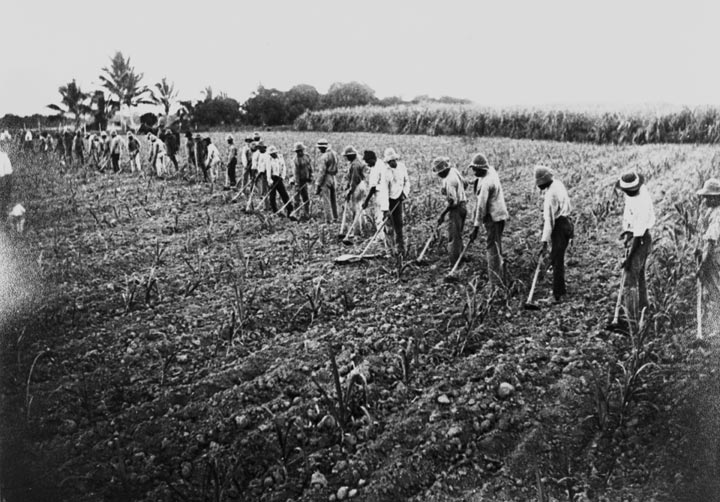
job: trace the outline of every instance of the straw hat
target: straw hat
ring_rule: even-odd
[[[449,157],[436,157],[432,162],[432,169],[434,174],[439,174],[448,169],[449,169]]]
[[[278,152],[276,146],[272,145],[268,147],[267,152],[269,154],[277,154]]]
[[[537,186],[541,186],[546,184],[552,181],[554,175],[553,170],[543,165],[536,165],[534,168],[535,181]]]
[[[396,161],[400,159],[400,157],[393,148],[389,147],[384,152],[384,156],[383,158],[384,162],[389,162],[394,160]]]
[[[486,169],[490,168],[486,157],[482,153],[477,153],[473,158],[471,162],[470,167],[475,168]]]
[[[706,180],[702,188],[695,193],[700,196],[720,196],[720,180],[713,178],[709,178],[711,179]]]
[[[352,146],[351,145],[346,147],[345,148],[343,151],[343,156],[346,156],[353,155],[357,156],[358,154],[357,150]]]
[[[317,141],[316,146],[319,148],[328,148],[329,146],[328,140],[323,138]]]
[[[306,147],[302,142],[298,142],[294,144],[294,150],[295,152],[299,151],[303,151],[307,148]]]
[[[226,141],[230,142],[231,141],[232,141],[234,142],[234,138],[232,134],[228,134],[226,137]]]
[[[633,192],[638,190],[642,185],[644,180],[642,176],[635,172],[630,172],[622,175],[618,182],[617,187],[626,192]]]

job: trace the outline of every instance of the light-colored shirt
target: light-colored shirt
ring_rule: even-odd
[[[12,174],[13,171],[11,163],[7,153],[0,151],[0,177]]]
[[[119,136],[116,136],[111,140],[110,151],[113,154],[120,154],[121,152],[122,142]]]
[[[355,158],[350,164],[348,171],[345,178],[346,189],[353,192],[359,183],[364,179],[365,175],[364,170],[366,165],[362,161],[357,158]]]
[[[207,146],[206,165],[210,166],[219,163],[221,159],[220,154],[216,146],[212,142]]]
[[[632,232],[634,237],[642,237],[646,231],[653,227],[655,223],[655,216],[653,204],[648,189],[643,185],[639,188],[639,193],[633,197],[624,194],[625,204],[623,216],[623,232]]]
[[[566,188],[560,179],[553,179],[552,183],[545,192],[543,210],[543,218],[544,222],[541,239],[541,242],[550,242],[555,220],[560,217],[567,217],[570,215],[572,208],[569,196]]]
[[[309,157],[310,156],[304,155],[301,157],[297,157],[297,154],[294,160],[294,181],[299,184],[302,183],[307,183],[311,180],[312,176],[312,162]]]
[[[337,173],[338,166],[337,168],[338,161],[336,151],[329,149],[322,153],[317,160],[316,170],[319,174],[318,181],[318,187],[327,186],[335,186],[335,174],[328,173],[328,170],[333,170]]]
[[[235,146],[234,144],[229,146],[228,153],[228,158],[227,162],[229,163],[231,162],[233,158],[237,158],[238,153],[238,149],[236,145]]]
[[[720,207],[715,207],[709,209],[704,218],[705,230],[703,237],[703,240],[708,241],[715,241],[717,244],[720,239]]]
[[[257,150],[252,153],[251,162],[251,169],[256,170],[258,170],[259,166],[259,162],[261,155],[264,155],[258,150]]]
[[[151,162],[155,162],[158,158],[167,154],[166,151],[165,144],[157,138],[155,138],[152,143],[151,148],[151,156],[150,158]]]
[[[496,170],[491,165],[487,173],[484,177],[478,178],[476,189],[476,195],[477,197],[473,220],[473,225],[478,226],[488,218],[495,222],[503,221],[508,219],[509,215],[505,201],[503,192],[499,177]]]
[[[409,196],[410,188],[410,183],[406,165],[400,161],[396,161],[397,163],[395,168],[388,166],[387,170],[389,177],[389,193],[388,195],[390,199],[398,199],[403,194],[407,197]]]
[[[378,159],[375,165],[371,168],[368,180],[369,187],[377,189],[374,196],[376,204],[380,210],[385,211],[389,210],[389,202],[388,198],[389,188],[389,166],[382,161]]]
[[[256,151],[257,156],[253,156],[253,169],[257,169],[258,174],[262,174],[264,173],[267,177],[267,173],[270,168],[270,154],[265,151],[265,153],[260,153],[260,150]]]
[[[32,141],[33,137],[33,136],[30,130],[26,131],[24,138],[25,141],[28,142]]]
[[[268,159],[267,168],[267,177],[268,183],[272,183],[272,177],[277,176],[281,177],[283,180],[286,178],[287,170],[286,164],[283,158],[278,155],[275,159],[271,155],[267,155]]]
[[[248,155],[249,150],[250,152],[250,148],[247,144],[242,147],[240,154],[240,160],[242,167],[247,169],[248,165],[250,159],[251,161],[252,155]]]
[[[467,197],[465,191],[465,187],[464,180],[459,172],[455,168],[451,168],[447,176],[442,181],[442,194],[446,196],[448,203],[452,206],[457,206],[459,203],[467,201]]]

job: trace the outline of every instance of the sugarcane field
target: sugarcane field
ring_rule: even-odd
[[[681,79],[649,89],[641,78],[661,72],[665,61],[648,58],[635,70],[631,54],[597,60],[598,72],[633,71],[642,88],[599,85],[576,86],[577,73],[562,74],[559,56],[536,63],[544,45],[561,39],[548,25],[576,34],[601,30],[588,19],[617,20],[598,4],[524,3],[522,50],[505,47],[496,55],[451,46],[499,40],[500,28],[489,23],[481,37],[472,17],[510,19],[513,9],[488,3],[444,9],[419,2],[415,13],[380,2],[387,18],[324,1],[253,6],[208,3],[228,13],[172,48],[157,38],[159,7],[130,1],[118,22],[86,28],[98,46],[67,56],[91,67],[49,65],[42,71],[60,81],[28,86],[39,75],[17,62],[18,81],[0,83],[0,279],[0,502],[187,501],[473,501],[720,501],[720,148],[720,107],[715,76],[665,41],[667,61],[686,64],[696,83]],[[660,6],[650,14],[629,9],[637,41],[683,18],[684,33],[699,46],[713,39],[708,4]],[[57,20],[70,15],[57,5],[41,13],[13,0],[7,10],[24,23],[35,16],[48,55]],[[253,24],[236,31],[237,20],[255,8],[261,20],[280,8],[293,14],[276,22],[277,41]],[[459,29],[408,48],[402,38],[416,36],[411,20],[423,27],[453,19]],[[415,59],[421,51],[442,51],[449,64],[477,57],[487,65],[432,69],[436,62]],[[175,27],[203,22],[188,12],[164,12]],[[535,93],[517,83],[526,78],[505,56],[533,70]],[[195,54],[203,54],[201,81],[201,85],[185,66]],[[257,41],[245,60],[238,59],[232,42]],[[337,16],[351,16],[364,30],[345,31]],[[300,53],[277,56],[290,42]],[[205,85],[198,99],[184,89]],[[70,0],[70,8],[90,7],[84,0]],[[30,41],[19,52],[38,51]],[[146,8],[149,20],[132,17]],[[375,85],[390,97],[376,97]]]

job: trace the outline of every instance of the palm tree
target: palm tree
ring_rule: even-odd
[[[88,93],[83,92],[74,79],[65,85],[59,87],[58,90],[61,96],[61,100],[60,104],[51,104],[47,107],[56,111],[63,116],[71,113],[75,118],[77,128],[83,115],[90,111],[90,106],[86,103],[89,97]]]
[[[204,101],[210,101],[213,99],[214,95],[213,90],[211,86],[207,86],[202,92],[204,96]]]
[[[136,73],[134,68],[130,63],[130,58],[125,59],[119,50],[111,59],[111,64],[109,68],[107,67],[102,68],[103,73],[99,77],[103,87],[107,89],[112,98],[110,101],[111,108],[116,111],[124,107],[130,108],[142,103],[152,103],[147,95],[151,91],[145,86],[140,84],[143,77],[143,73]]]
[[[154,88],[152,91],[151,101],[155,104],[162,106],[165,113],[166,121],[166,125],[168,120],[170,109],[177,97],[178,93],[175,89],[174,84],[167,81],[166,77],[163,77],[161,81],[155,84]]]

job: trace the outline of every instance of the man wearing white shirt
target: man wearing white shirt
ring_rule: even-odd
[[[376,153],[371,150],[365,150],[363,154],[363,160],[370,169],[368,177],[368,182],[369,190],[362,207],[367,210],[370,200],[374,197],[374,203],[371,211],[376,227],[381,228],[386,214],[389,209],[389,200],[388,196],[389,188],[389,175],[388,171],[389,167],[381,160],[377,159]],[[385,231],[383,227],[380,232],[379,237],[384,244],[387,251],[387,244]]]
[[[287,174],[287,167],[283,157],[278,154],[278,149],[274,146],[270,146],[268,150],[269,160],[268,180],[270,193],[269,197],[270,201],[270,205],[273,213],[277,213],[278,209],[276,199],[276,194],[279,194],[288,215],[292,220],[293,205],[290,199],[284,184],[284,180]]]
[[[504,272],[502,246],[502,236],[506,221],[509,217],[502,187],[497,171],[489,165],[486,157],[479,153],[474,156],[470,165],[477,179],[475,187],[476,204],[473,216],[473,222],[474,228],[469,239],[473,242],[477,237],[481,223],[485,227],[486,232],[488,280],[491,287],[498,287],[504,283]]]
[[[388,173],[388,196],[391,228],[395,235],[396,249],[398,253],[404,254],[405,250],[403,228],[403,201],[409,196],[410,188],[409,178],[406,166],[400,159],[400,158],[393,148],[386,148],[383,160],[389,167],[386,172]]]
[[[204,140],[207,150],[205,164],[210,176],[210,182],[214,184],[218,178],[219,168],[221,161],[221,157],[218,149],[212,142],[210,136],[206,136]]]
[[[616,185],[624,192],[625,206],[623,216],[623,231],[620,237],[624,239],[627,251],[623,266],[625,272],[624,289],[624,306],[630,325],[636,325],[644,308],[648,308],[648,301],[645,271],[647,258],[652,246],[652,240],[650,229],[655,225],[655,216],[653,204],[649,193],[643,182],[643,177],[634,172],[623,174]]]
[[[543,228],[541,236],[541,256],[547,253],[548,243],[552,244],[550,256],[553,272],[553,291],[554,303],[560,303],[566,293],[565,276],[565,253],[570,240],[574,237],[574,228],[570,216],[572,208],[567,190],[561,180],[555,178],[553,171],[546,166],[538,165],[534,169],[536,184],[540,190],[545,190],[543,209]]]
[[[264,197],[264,205],[266,210],[270,211],[270,204],[269,197],[265,197],[269,189],[268,179],[270,170],[270,156],[267,152],[267,147],[263,141],[259,141],[257,145],[258,150],[255,153],[252,160],[253,168],[257,170],[255,181],[257,188],[258,196]]]
[[[147,138],[150,143],[150,153],[149,162],[152,167],[154,167],[157,177],[161,178],[169,174],[167,166],[168,161],[164,143],[152,133],[148,133]]]
[[[0,147],[0,210],[3,214],[7,214],[8,207],[11,203],[12,191],[12,185],[13,179],[12,175],[13,171],[10,160],[6,152]]]

